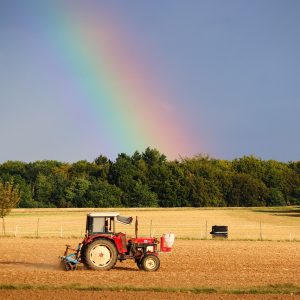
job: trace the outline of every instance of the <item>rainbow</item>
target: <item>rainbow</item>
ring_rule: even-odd
[[[146,61],[148,56],[135,55],[131,53],[131,45],[135,43],[112,16],[100,19],[91,12],[83,11],[75,5],[71,11],[60,2],[56,5],[47,0],[47,10],[48,14],[46,19],[48,31],[47,39],[56,53],[58,59],[65,69],[65,74],[69,77],[70,87],[75,89],[80,95],[76,97],[76,102],[68,105],[76,105],[79,117],[81,111],[87,112],[86,116],[95,120],[95,133],[100,127],[108,133],[105,139],[119,152],[131,152],[135,150],[142,151],[147,147],[156,148],[171,159],[193,154],[195,149],[193,141],[180,115],[172,103],[169,88],[161,89],[151,86],[152,78],[157,75],[151,73]],[[84,118],[79,118],[80,122],[85,122]]]

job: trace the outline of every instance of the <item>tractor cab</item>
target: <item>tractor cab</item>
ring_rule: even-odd
[[[124,224],[131,224],[133,219],[132,217],[128,217],[122,216],[118,213],[114,212],[92,212],[94,213],[89,213],[87,216],[86,227],[86,231],[87,235],[106,234],[115,234],[115,222],[118,222]]]

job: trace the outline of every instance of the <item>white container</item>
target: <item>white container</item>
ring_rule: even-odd
[[[170,248],[172,248],[173,245],[175,240],[175,234],[173,233],[165,233],[164,235],[163,233],[164,243],[165,243],[165,247]]]

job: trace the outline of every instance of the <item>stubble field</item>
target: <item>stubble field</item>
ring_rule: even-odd
[[[139,233],[145,236],[149,236],[150,230],[154,236],[160,236],[164,233],[169,232],[174,232],[177,238],[194,239],[210,239],[211,237],[209,233],[212,225],[227,225],[229,229],[229,239],[236,240],[256,240],[261,239],[265,240],[288,241],[300,240],[300,208],[296,207],[281,207],[279,208],[174,208],[165,209],[161,208],[137,209],[125,209],[121,208],[115,209],[97,209],[97,210],[116,211],[123,215],[130,216],[138,216],[139,224]],[[85,233],[86,214],[96,209],[18,209],[13,211],[6,219],[6,233],[12,236],[23,237],[60,237],[64,238],[69,237],[83,237]],[[125,232],[130,235],[134,235],[134,224],[128,226],[117,224],[117,231]]]
[[[300,273],[299,269],[300,255],[300,243],[293,241],[257,241],[235,240],[196,240],[176,239],[173,254],[161,254],[161,268],[156,273],[150,273],[139,271],[133,261],[118,262],[115,268],[107,272],[100,272],[87,270],[82,267],[73,272],[67,272],[60,269],[58,256],[63,254],[65,243],[75,245],[81,241],[80,237],[74,238],[68,237],[29,238],[17,237],[0,237],[0,299],[110,299],[114,298],[123,299],[187,299],[289,299],[300,298]],[[274,212],[270,213],[265,212],[266,220],[273,217],[286,218],[286,225],[300,221],[296,216],[273,216]],[[140,220],[156,220],[156,214],[152,212],[151,216],[145,217],[142,211],[134,211],[133,215],[137,214]],[[27,217],[26,212],[17,211],[11,218],[20,222]],[[179,219],[181,209],[174,218],[173,222],[177,221],[178,234],[182,228],[183,219]],[[63,212],[65,220],[69,220],[79,212]],[[234,224],[234,218],[229,219],[230,211],[224,214],[227,222]],[[192,210],[186,210],[186,220],[191,214]],[[80,212],[80,219],[84,216],[87,212]],[[150,228],[143,228],[145,235]],[[31,210],[32,216],[26,218],[36,218]],[[252,219],[248,215],[245,222]],[[171,217],[168,210],[167,217]],[[56,212],[58,219],[60,212]],[[237,223],[242,222],[240,217]],[[221,213],[218,209],[216,215]],[[48,215],[43,211],[44,216]],[[51,213],[48,218],[52,218]]]

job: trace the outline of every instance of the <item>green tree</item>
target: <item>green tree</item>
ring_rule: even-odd
[[[10,212],[12,208],[15,208],[18,204],[20,200],[20,195],[18,187],[13,185],[13,183],[9,182],[2,183],[4,182],[0,181],[0,216],[2,219],[2,226],[3,234],[5,234],[5,223],[4,219],[6,215]]]
[[[51,176],[47,176],[41,173],[39,173],[36,180],[35,189],[35,201],[39,202],[41,206],[49,206],[49,205],[54,188]]]
[[[299,187],[295,189],[294,194],[294,204],[296,205],[300,205],[300,185]]]
[[[267,200],[269,196],[269,192],[268,189],[263,182],[257,179],[252,177],[248,174],[238,174],[233,175],[233,181],[231,193],[229,199],[228,206],[265,206]]]
[[[292,169],[300,176],[300,161],[295,161],[297,162],[291,162],[289,163],[289,167]]]
[[[38,207],[32,203],[34,203],[34,201],[32,195],[32,188],[30,184],[26,182],[24,178],[23,178],[19,175],[15,176],[14,176],[8,181],[14,182],[14,185],[18,186],[20,193],[20,201],[18,205],[20,207],[27,208]]]
[[[123,153],[118,155],[115,163],[111,167],[109,177],[109,182],[115,185],[123,191],[122,202],[123,206],[132,206],[130,194],[133,190],[135,186],[137,181],[142,181],[141,175],[142,175],[135,162],[131,158],[131,157]]]
[[[100,165],[93,162],[94,163],[91,163],[85,160],[82,160],[75,163],[73,163],[70,169],[70,174],[72,178],[77,177],[83,177],[88,179],[89,177],[94,176],[98,176],[98,178],[101,174],[101,171],[103,167],[103,166]]]
[[[267,202],[267,206],[281,206],[286,205],[285,199],[283,194],[279,189],[275,188],[270,188],[269,200],[268,198]]]
[[[181,165],[177,162],[163,162],[159,165],[157,164],[150,168],[149,173],[148,179],[148,183],[152,191],[156,193],[158,197],[158,202],[160,206],[165,207],[171,207],[190,206],[189,199],[188,200],[189,192],[189,188],[186,181],[184,170]]]
[[[142,153],[137,151],[131,156],[121,152],[113,163],[101,154],[92,162],[82,160],[72,164],[49,160],[26,163],[18,161],[8,161],[0,165],[0,181],[5,182],[13,181],[19,188],[21,198],[19,207],[70,207],[95,206],[99,207],[110,206],[134,206],[157,205],[165,207],[184,206],[222,206],[226,205],[235,206],[272,205],[298,205],[300,201],[300,161],[285,163],[272,160],[265,161],[253,156],[245,156],[231,161],[214,159],[203,155],[172,161],[168,161],[165,155],[154,149],[148,148]]]
[[[99,177],[104,180],[107,180],[109,172],[111,165],[111,161],[106,157],[101,155],[95,159],[94,162],[96,166],[94,169],[94,172],[92,172],[92,175],[99,178]]]
[[[96,180],[92,182],[91,181],[91,185],[88,190],[86,196],[90,204],[89,206],[92,207],[118,207],[122,206],[122,202],[121,201],[123,192],[122,191],[122,190],[114,185],[108,183],[108,182],[100,180]]]
[[[205,178],[200,176],[197,176],[193,178],[193,180],[189,183],[191,184],[190,191],[190,199],[192,206],[198,207],[215,206],[223,206],[225,205],[222,200],[222,196],[216,184],[213,182]]]
[[[266,161],[266,167],[267,169],[265,178],[263,180],[268,187],[277,190],[281,192],[284,198],[284,205],[288,205],[295,204],[295,192],[300,185],[300,177],[294,169],[287,164],[272,160]]]
[[[66,188],[66,199],[70,202],[72,203],[73,207],[84,207],[88,206],[88,200],[86,196],[86,194],[91,184],[89,180],[82,178],[76,178],[71,181],[70,185]]]
[[[142,158],[149,166],[153,166],[157,164],[160,165],[165,162],[166,162],[166,157],[165,155],[160,153],[157,149],[152,149],[148,147],[142,154]]]
[[[136,182],[132,190],[129,194],[128,197],[130,197],[130,201],[129,202],[131,207],[154,207],[158,206],[158,201],[156,193],[152,192],[147,185],[145,185],[140,182]]]
[[[185,170],[186,178],[186,183],[189,188],[189,201],[192,206],[226,206],[225,197],[223,191],[227,193],[230,186],[230,176],[227,176],[231,169],[231,165],[224,161],[220,161],[212,159],[207,156],[200,156],[202,155],[189,159],[184,159],[182,163]]]
[[[26,175],[27,169],[26,171],[27,164],[23,162],[19,161],[8,161],[0,165],[0,174],[8,174],[12,176],[14,176],[18,175],[24,178]]]
[[[232,165],[234,169],[237,173],[242,173],[247,174],[254,178],[256,178],[262,180],[266,175],[266,166],[265,162],[261,159],[252,155],[250,156],[243,156],[242,158],[236,159],[233,160]]]

